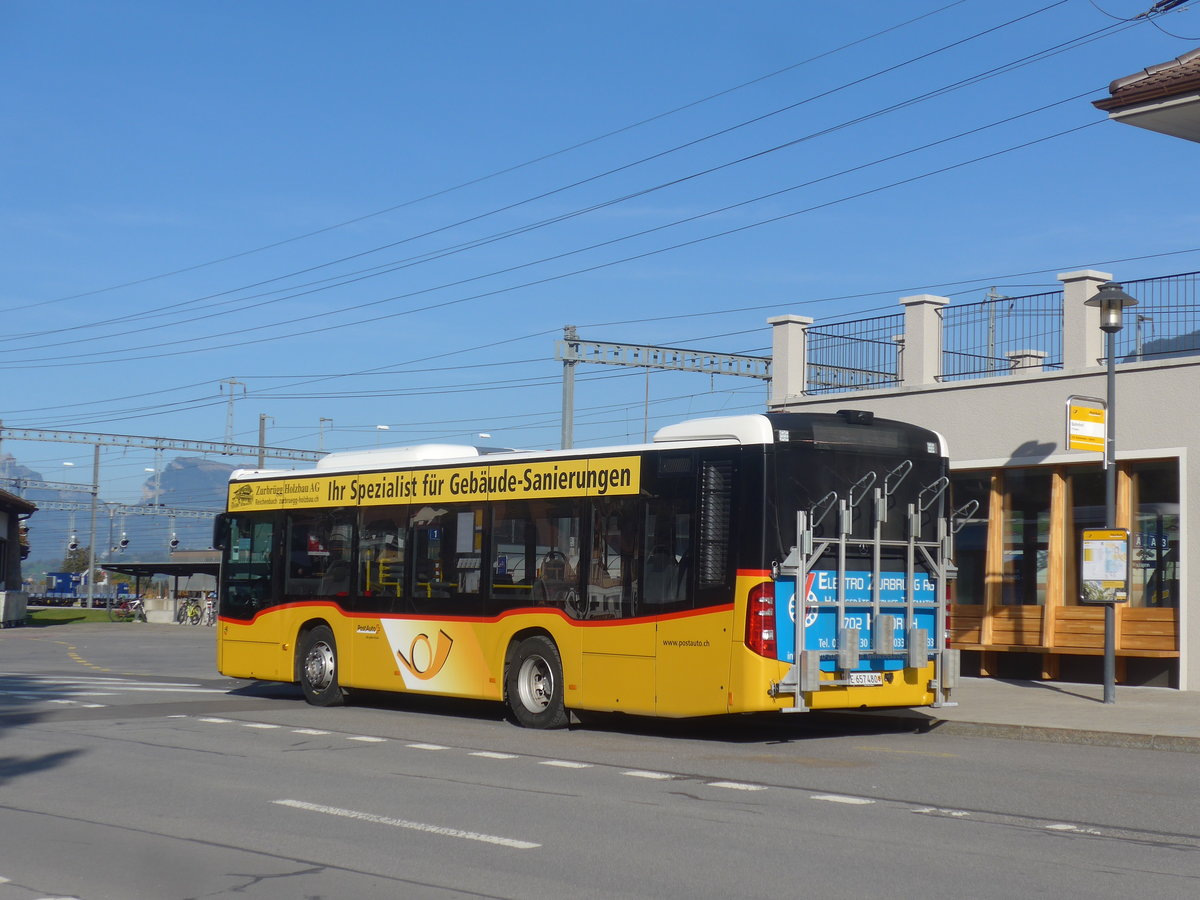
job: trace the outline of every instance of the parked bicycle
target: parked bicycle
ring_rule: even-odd
[[[186,598],[179,601],[179,603],[176,620],[178,624],[183,624],[196,625],[200,623],[203,615],[200,602],[197,598]]]
[[[147,618],[144,605],[140,598],[123,598],[108,601],[108,614],[111,621],[136,621],[147,622]]]
[[[205,601],[201,624],[212,627],[216,625],[216,605],[214,599],[209,598]]]

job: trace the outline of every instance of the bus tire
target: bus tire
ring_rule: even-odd
[[[533,635],[519,642],[513,650],[505,674],[505,694],[508,705],[514,717],[520,725],[531,728],[552,729],[567,726],[569,719],[565,708],[561,656],[553,641],[543,635]]]
[[[300,640],[297,655],[297,667],[299,679],[306,701],[314,706],[341,706],[345,700],[345,694],[338,682],[338,667],[336,641],[330,627],[323,625],[318,625],[306,632]]]

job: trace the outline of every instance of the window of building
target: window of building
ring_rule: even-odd
[[[1102,529],[1107,527],[1106,500],[1106,476],[1103,468],[1097,465],[1069,466],[1064,471],[1064,555],[1063,566],[1064,578],[1063,605],[1079,605],[1081,590],[1079,579],[1080,557],[1084,530]]]
[[[1180,555],[1179,468],[1176,460],[1137,462],[1130,466],[1131,512],[1131,545],[1132,569],[1129,602],[1131,606],[1160,607],[1177,607],[1179,598],[1178,571]]]
[[[986,555],[992,476],[990,472],[966,472],[954,475],[952,486],[953,504],[956,509],[962,509],[974,500],[978,505],[975,511],[961,521],[961,527],[954,538],[955,562],[958,568],[957,578],[953,585],[955,604],[981,604],[985,602]]]
[[[1006,605],[1045,605],[1049,553],[1051,492],[1050,488],[1051,474],[1048,470],[1028,469],[1009,469],[1004,472],[1005,497],[1003,539],[1003,566],[1002,603]]]

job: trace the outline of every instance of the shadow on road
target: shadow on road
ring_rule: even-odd
[[[677,719],[664,719],[615,713],[572,712],[569,730],[603,732],[673,739],[745,744],[775,744],[856,735],[923,733],[930,732],[936,722],[935,718],[913,711],[880,710],[876,713],[864,711],[846,712],[817,712],[796,714],[768,713]],[[513,720],[506,707],[496,702],[355,689],[348,692],[347,704],[358,707],[449,718],[496,722]],[[299,685],[270,682],[256,682],[230,691],[231,695],[304,704],[304,697]]]
[[[33,774],[58,767],[67,763],[84,752],[80,749],[74,749],[55,752],[36,757],[0,757],[0,785],[6,784],[15,777]]]

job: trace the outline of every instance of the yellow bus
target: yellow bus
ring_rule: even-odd
[[[776,413],[699,419],[662,428],[651,444],[600,449],[524,452],[442,444],[329,454],[310,471],[237,470],[230,478],[227,511],[217,518],[213,543],[222,550],[217,651],[219,672],[232,677],[299,683],[310,704],[337,705],[355,688],[483,699],[506,703],[514,721],[527,727],[562,727],[573,710],[678,717],[750,712],[948,704],[957,678],[957,654],[945,645],[946,580],[953,575],[945,441],[933,431],[849,410],[834,414]]]

